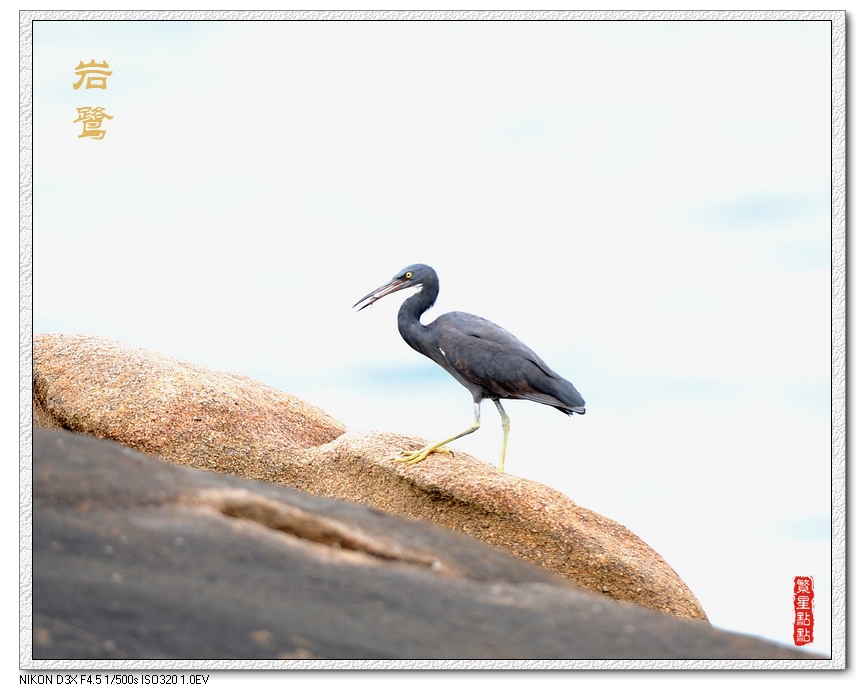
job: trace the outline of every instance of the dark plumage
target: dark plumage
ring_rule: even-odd
[[[414,264],[402,270],[389,282],[365,296],[354,305],[362,310],[388,294],[410,287],[419,287],[418,292],[404,301],[398,312],[398,329],[404,340],[413,348],[439,364],[472,393],[475,409],[475,424],[464,432],[415,452],[407,452],[398,460],[411,464],[422,461],[430,452],[436,452],[449,442],[475,431],[480,425],[479,405],[483,398],[492,398],[502,417],[504,439],[499,468],[503,470],[509,426],[509,421],[500,402],[501,399],[525,399],[549,405],[569,415],[585,413],[585,402],[573,385],[550,369],[540,357],[514,336],[499,326],[481,317],[462,312],[445,313],[426,326],[420,322],[420,316],[435,304],[439,289],[438,276],[432,268],[423,264]]]

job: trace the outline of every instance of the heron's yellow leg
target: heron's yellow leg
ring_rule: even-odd
[[[474,410],[475,416],[473,425],[466,430],[456,435],[439,442],[431,444],[417,451],[403,451],[401,456],[393,459],[394,462],[401,462],[410,465],[418,463],[424,460],[430,453],[437,452],[450,452],[449,450],[442,447],[451,442],[476,431],[480,426],[480,402],[474,404]]]
[[[503,472],[504,467],[507,443],[510,426],[509,418],[499,400],[495,398],[494,402],[501,416],[503,432],[503,441],[501,455],[499,465],[499,470]]]

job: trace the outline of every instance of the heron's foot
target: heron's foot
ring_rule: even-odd
[[[408,465],[416,464],[424,460],[430,453],[447,453],[452,455],[452,451],[442,445],[431,445],[417,451],[403,451],[400,456],[392,459],[393,462],[399,462]]]

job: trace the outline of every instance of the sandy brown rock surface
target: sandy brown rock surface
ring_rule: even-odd
[[[684,618],[707,619],[697,599],[663,558],[622,525],[578,506],[560,492],[540,484],[499,472],[488,464],[463,453],[437,454],[410,468],[389,460],[402,450],[426,444],[424,440],[378,432],[346,433],[344,426],[319,409],[299,399],[238,374],[216,371],[102,338],[60,334],[34,337],[34,425],[92,434],[183,465],[287,485],[313,494],[357,502],[397,515],[427,521],[459,531],[545,567],[594,592]]]
[[[39,336],[34,337],[34,424],[47,427],[64,428],[114,440],[147,453],[158,455],[182,464],[253,477],[274,460],[274,453],[282,449],[306,449],[334,440],[346,431],[344,426],[318,408],[292,396],[238,374],[217,371],[107,339],[79,335]]]

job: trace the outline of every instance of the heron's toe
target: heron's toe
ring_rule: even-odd
[[[453,455],[451,450],[442,446],[429,446],[417,451],[403,451],[400,456],[391,459],[394,462],[399,462],[408,465],[416,464],[424,460],[431,453],[447,453]]]

